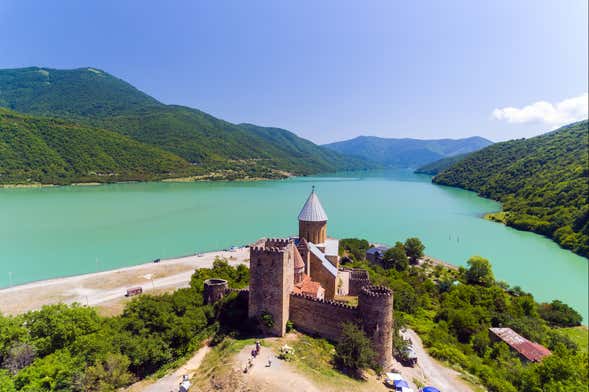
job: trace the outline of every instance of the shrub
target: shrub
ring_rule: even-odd
[[[336,347],[336,363],[342,368],[351,370],[357,372],[363,369],[373,367],[374,365],[375,354],[372,348],[371,343],[364,333],[356,324],[350,323],[343,323],[341,340]]]

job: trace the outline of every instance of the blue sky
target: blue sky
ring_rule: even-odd
[[[496,141],[539,134],[568,121],[587,116],[588,63],[587,0],[402,1],[398,0],[368,1],[256,1],[117,1],[56,1],[0,0],[0,67],[43,66],[57,68],[96,67],[116,75],[162,101],[198,108],[228,121],[282,127],[319,143],[341,140],[362,134],[387,137],[452,138],[480,135]]]

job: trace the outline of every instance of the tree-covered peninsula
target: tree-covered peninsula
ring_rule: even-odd
[[[584,120],[533,138],[514,140],[495,144],[473,153],[436,175],[432,180],[437,184],[455,186],[474,191],[485,197],[500,201],[503,205],[503,212],[489,215],[493,219],[498,220],[518,229],[531,231],[548,236],[564,247],[586,257],[589,257],[589,215],[588,194],[589,190],[588,133],[588,121]]]

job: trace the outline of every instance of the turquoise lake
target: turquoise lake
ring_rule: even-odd
[[[457,265],[464,265],[471,255],[485,256],[492,262],[496,278],[530,291],[540,301],[560,299],[577,309],[588,320],[588,263],[586,259],[560,248],[553,242],[536,234],[518,231],[480,218],[484,213],[500,210],[499,204],[463,190],[433,185],[428,176],[414,174],[409,171],[384,171],[340,175],[293,178],[288,180],[251,182],[141,183],[94,186],[15,189],[0,189],[0,287],[43,279],[92,272],[143,263],[158,258],[166,258],[245,244],[264,236],[284,236],[297,233],[297,215],[314,184],[329,217],[328,235],[339,238],[362,237],[374,242],[390,243],[417,235],[425,243],[427,254]]]

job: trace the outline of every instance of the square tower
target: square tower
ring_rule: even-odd
[[[286,324],[289,318],[290,294],[293,290],[294,282],[294,242],[284,239],[268,239],[263,247],[250,247],[250,280],[248,314],[249,318],[259,320],[263,314],[270,314],[272,318],[272,327],[266,327],[269,333],[278,336],[283,336],[286,331]]]

